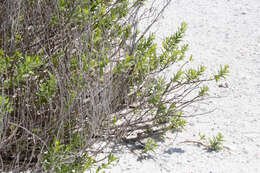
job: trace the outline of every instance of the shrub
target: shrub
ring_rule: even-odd
[[[204,77],[205,67],[201,66],[196,69],[185,66],[192,62],[192,57],[187,59],[185,53],[189,46],[181,44],[186,28],[186,24],[182,23],[179,29],[172,35],[164,39],[162,46],[162,53],[158,54],[154,34],[146,35],[149,29],[156,21],[171,0],[163,1],[164,5],[144,32],[137,31],[137,25],[144,15],[148,15],[146,10],[141,10],[145,4],[143,0],[77,0],[73,1],[63,0],[34,0],[22,1],[14,0],[0,2],[1,6],[0,17],[0,76],[1,80],[0,91],[0,126],[1,139],[0,148],[0,158],[2,170],[16,169],[20,171],[27,169],[61,172],[82,171],[94,166],[100,161],[93,159],[103,150],[94,145],[105,142],[104,147],[112,141],[134,141],[149,137],[155,134],[162,134],[171,129],[177,130],[186,123],[182,118],[183,110],[190,105],[205,98],[209,88],[201,84],[214,80],[218,81],[228,73],[228,65],[220,69],[219,73],[209,78]],[[165,79],[161,74],[172,65],[177,69],[173,74],[169,74],[170,80]],[[109,155],[107,164],[111,164],[115,159],[113,155]],[[107,168],[106,163],[97,169]],[[137,135],[130,138],[131,134]]]

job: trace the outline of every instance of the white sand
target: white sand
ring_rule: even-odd
[[[158,173],[162,172],[181,173],[237,173],[241,172],[248,173],[255,173],[260,172],[260,0],[173,0],[172,4],[168,7],[165,13],[165,18],[153,29],[157,31],[157,36],[162,38],[175,31],[183,20],[189,25],[185,39],[190,44],[190,53],[192,53],[196,61],[207,66],[209,70],[213,70],[218,69],[219,64],[229,64],[231,73],[227,81],[229,88],[220,88],[214,85],[211,91],[213,96],[223,96],[222,98],[209,101],[201,106],[197,112],[201,112],[217,108],[217,110],[209,114],[188,119],[189,123],[183,132],[178,134],[177,138],[174,140],[175,134],[168,134],[168,138],[163,142],[159,142],[159,146],[152,158],[140,161],[138,161],[138,157],[127,150],[124,150],[115,154],[120,159],[116,166],[105,172],[120,173]],[[177,143],[187,140],[199,140],[198,132],[205,134],[210,137],[220,132],[224,135],[225,140],[224,145],[232,150],[223,150],[219,152],[208,152],[202,147],[187,143],[179,144]]]

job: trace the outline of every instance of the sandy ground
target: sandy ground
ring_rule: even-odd
[[[201,105],[197,112],[204,112],[209,110],[216,109],[215,111],[207,115],[198,116],[188,119],[189,123],[182,133],[174,134],[169,133],[164,142],[158,142],[159,146],[151,158],[139,161],[138,157],[127,150],[121,149],[121,151],[114,154],[120,158],[115,167],[105,172],[118,173],[164,173],[168,172],[173,173],[220,173],[255,173],[260,172],[260,0],[173,0],[172,4],[168,7],[162,20],[153,28],[158,38],[162,38],[175,31],[183,20],[189,25],[185,39],[190,46],[190,53],[192,53],[196,61],[207,66],[209,71],[218,69],[219,64],[229,64],[231,73],[227,80],[228,88],[219,88],[215,83],[212,87],[211,94],[214,96],[222,96],[218,99],[213,99]],[[207,138],[217,135],[220,131],[224,136],[224,145],[231,149],[218,152],[208,152],[202,147],[193,144],[183,143],[179,143],[186,140],[199,140],[199,133],[206,134]]]

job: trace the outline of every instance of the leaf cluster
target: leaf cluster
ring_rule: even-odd
[[[209,144],[207,144],[207,149],[211,151],[218,151],[222,149],[223,149],[223,145],[224,139],[223,141],[224,136],[220,133],[219,132],[217,136],[214,136],[211,138],[206,139],[206,137],[203,133],[203,135],[199,134],[200,135],[200,139],[205,142]]]
[[[145,13],[141,10],[145,4],[143,0],[93,0],[49,0],[43,1],[39,0],[23,1],[13,0],[10,5],[5,1],[1,3],[0,58],[0,161],[3,171],[15,168],[21,171],[29,168],[54,172],[68,172],[89,170],[100,161],[95,159],[109,143],[123,141],[139,141],[157,134],[163,135],[169,130],[181,130],[186,124],[183,113],[187,107],[195,103],[206,99],[209,89],[204,83],[214,80],[218,81],[226,76],[228,72],[228,66],[221,67],[218,73],[209,78],[205,77],[206,67],[191,68],[187,65],[193,62],[192,56],[188,58],[184,55],[188,49],[188,45],[182,43],[187,24],[183,22],[176,32],[163,40],[160,53],[153,34],[147,35],[147,31],[154,22],[143,32],[138,31],[138,24]],[[113,155],[107,155],[108,161],[97,167],[97,172],[110,166],[116,159]],[[149,139],[143,151],[155,150],[156,143]],[[157,16],[151,16],[156,20],[171,1],[163,1],[164,6]],[[217,148],[221,138],[212,139],[212,146]],[[163,76],[168,68],[175,68],[173,72]],[[96,147],[103,142],[105,146]],[[150,7],[151,14],[154,9]]]

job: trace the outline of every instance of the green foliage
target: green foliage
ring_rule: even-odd
[[[209,86],[202,86],[200,89],[199,94],[197,95],[202,96],[208,95],[209,88],[207,87]]]
[[[209,149],[215,151],[221,150],[223,148],[222,144],[224,140],[223,141],[223,136],[220,132],[217,136],[213,136],[212,140],[211,138],[207,139],[209,140]]]
[[[155,150],[158,145],[155,141],[154,143],[154,140],[150,138],[149,138],[146,143],[144,147],[144,149],[142,153],[146,153],[151,152],[149,151],[155,152]]]
[[[46,1],[33,0],[29,1],[22,1],[18,9],[12,10],[19,11],[19,15],[15,16],[11,13],[3,11],[0,18],[5,28],[0,31],[0,43],[4,46],[0,50],[0,75],[1,79],[0,92],[0,121],[6,121],[5,132],[1,139],[15,145],[0,149],[2,160],[13,158],[10,165],[15,165],[19,162],[25,164],[24,160],[37,160],[42,151],[46,151],[41,161],[44,172],[82,172],[97,166],[96,173],[107,168],[117,159],[112,155],[108,155],[108,161],[98,165],[91,152],[88,156],[84,152],[94,144],[104,139],[117,139],[128,138],[130,134],[140,130],[142,135],[149,137],[155,131],[159,133],[171,130],[175,131],[183,129],[187,121],[183,119],[183,110],[191,104],[197,102],[208,94],[209,87],[201,84],[210,81],[217,81],[225,77],[228,73],[228,66],[221,67],[217,74],[210,78],[205,78],[206,67],[189,68],[185,65],[193,62],[193,57],[186,58],[185,54],[189,45],[181,44],[187,27],[187,23],[182,23],[176,32],[163,40],[161,50],[159,54],[154,33],[147,36],[136,29],[136,25],[139,21],[140,9],[146,2],[142,0],[131,1],[127,0],[114,1],[110,0],[77,0],[73,1],[65,0]],[[213,149],[217,149],[222,141],[221,135],[208,141]],[[148,139],[143,152],[153,151],[157,145],[152,139]],[[163,77],[162,72],[175,64],[173,74],[167,74],[167,80]],[[10,22],[4,22],[17,17],[20,21],[14,20]],[[26,168],[37,163],[26,163]],[[96,154],[102,152],[97,149],[92,153]],[[8,126],[8,122],[14,124]],[[22,139],[18,137],[26,136]]]
[[[206,135],[204,134],[200,134],[199,132],[200,140],[206,140]]]
[[[179,71],[175,74],[174,74],[172,79],[170,80],[173,82],[181,82],[181,78],[184,73],[184,72],[180,70],[181,71]]]
[[[2,135],[3,129],[3,119],[5,118],[4,116],[9,113],[13,111],[14,107],[13,109],[12,103],[8,97],[1,95],[0,96],[0,136]]]
[[[227,64],[226,66],[225,64],[224,69],[221,65],[219,71],[218,70],[218,74],[214,75],[214,77],[217,83],[221,78],[223,78],[225,79],[225,75],[226,77],[229,73],[229,69],[228,71],[229,66]]]
[[[48,100],[52,99],[57,89],[56,83],[55,76],[50,73],[49,72],[49,77],[46,77],[45,81],[43,80],[42,79],[39,83],[39,89],[36,93],[37,97],[38,95],[40,99],[40,101],[42,104],[47,103]]]
[[[191,68],[187,70],[187,72],[185,74],[188,82],[192,82],[199,79],[199,78],[203,73],[205,70],[205,66],[201,66],[196,70]]]
[[[115,157],[114,156],[113,154],[109,154],[107,163],[102,163],[102,165],[97,168],[96,173],[98,173],[103,169],[109,169],[110,168],[109,165],[110,167],[113,163],[114,162],[119,159]]]
[[[78,148],[76,146],[80,144],[78,140],[77,139],[71,144],[61,144],[60,140],[54,139],[53,144],[44,155],[42,161],[42,163],[44,171],[49,171],[57,173],[74,172],[79,172],[83,173],[86,170],[92,167],[96,161],[94,160],[90,157],[85,154],[78,156],[77,150],[74,150]]]
[[[171,119],[171,122],[169,128],[175,131],[177,130],[178,131],[183,129],[187,123],[187,121],[181,117],[182,113],[181,111],[180,113],[175,116],[174,115]]]
[[[1,95],[0,96],[0,114],[3,115],[4,115],[13,111],[13,108],[12,103],[8,97]],[[2,121],[1,118],[0,121]]]
[[[224,136],[220,133],[219,132],[217,136],[213,136],[212,138],[208,138],[208,141],[206,138],[205,134],[201,135],[200,133],[199,135],[201,140],[207,143],[206,145],[208,150],[213,151],[218,151],[223,149],[223,145],[224,139],[223,141]]]

